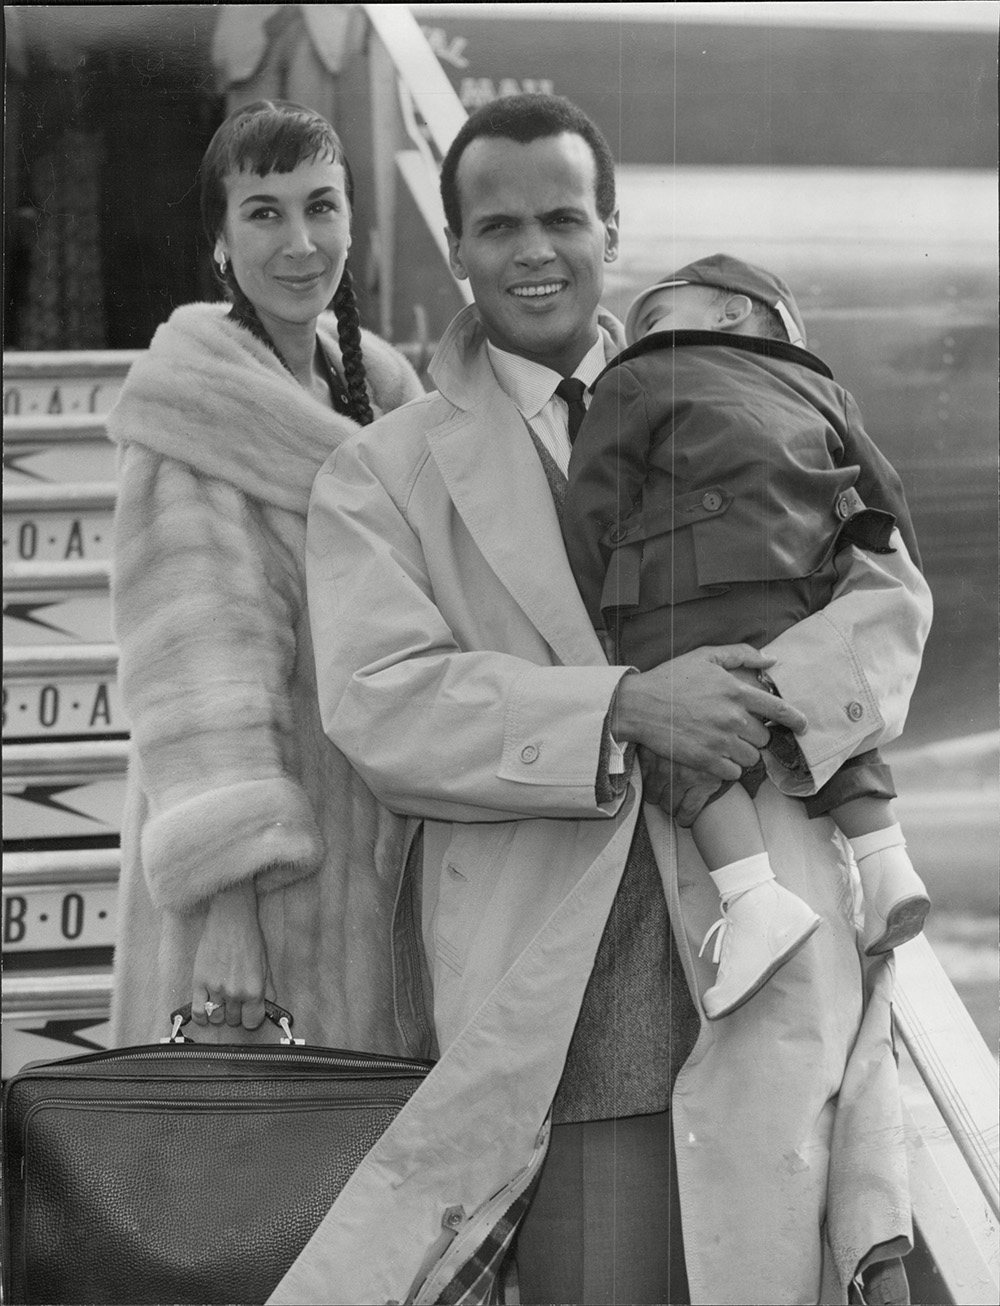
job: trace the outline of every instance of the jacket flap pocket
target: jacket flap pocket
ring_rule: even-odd
[[[660,508],[642,510],[631,514],[608,528],[601,539],[602,547],[612,550],[633,545],[698,523],[721,517],[728,511],[734,499],[733,494],[718,486],[709,486],[674,498],[671,503]]]
[[[696,575],[700,586],[749,582],[774,582],[801,579],[814,575],[833,554],[840,531],[855,508],[854,500],[838,490],[826,500],[817,495],[812,502],[785,503],[773,487],[768,486],[763,498],[747,494],[736,498],[727,514],[711,524],[703,520],[692,529]]]

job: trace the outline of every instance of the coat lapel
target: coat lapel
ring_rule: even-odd
[[[570,571],[549,486],[528,430],[517,408],[496,386],[487,398],[445,422],[427,436],[431,452],[459,514],[485,559],[562,663],[569,665],[599,665],[606,660]]]

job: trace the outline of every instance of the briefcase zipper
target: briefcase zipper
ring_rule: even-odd
[[[162,1061],[175,1057],[198,1060],[287,1060],[288,1069],[304,1064],[321,1065],[334,1070],[352,1071],[357,1070],[383,1075],[425,1075],[431,1068],[431,1064],[404,1060],[355,1058],[347,1059],[264,1045],[250,1049],[234,1049],[191,1044],[172,1044],[152,1049],[118,1049],[89,1055],[87,1061],[95,1066],[125,1060],[143,1060]],[[49,1063],[38,1068],[48,1076],[63,1069],[74,1074],[79,1070],[81,1059],[62,1067]]]
[[[290,1068],[298,1063],[318,1064],[338,1069],[361,1070],[390,1073],[418,1074],[421,1070],[410,1062],[399,1061],[395,1062],[371,1061],[361,1058],[349,1060],[335,1059],[325,1056],[297,1051],[291,1054]],[[266,1059],[283,1059],[289,1056],[289,1050],[283,1047],[269,1049],[266,1045],[255,1049],[228,1051],[214,1049],[207,1045],[202,1048],[185,1044],[185,1050],[178,1055],[185,1058],[234,1060],[257,1059],[262,1056]],[[176,1048],[182,1045],[170,1045],[162,1051],[138,1051],[134,1053],[124,1050],[115,1053],[109,1059],[158,1060],[176,1053]]]

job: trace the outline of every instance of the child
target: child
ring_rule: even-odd
[[[801,619],[827,606],[836,580],[836,552],[850,544],[884,553],[897,520],[912,558],[920,562],[898,476],[863,432],[857,407],[820,359],[806,351],[802,320],[787,286],[773,274],[720,253],[692,263],[641,293],[627,311],[626,348],[595,383],[593,401],[573,444],[563,522],[567,551],[591,619],[612,636],[616,659],[645,670],[696,647],[740,641],[761,646]],[[703,997],[707,1017],[718,1020],[743,1004],[806,942],[821,921],[806,903],[774,880],[753,801],[765,773],[762,763],[713,797],[693,823],[692,835],[720,893],[723,914],[701,947],[716,933],[717,980]],[[851,843],[860,872],[865,915],[862,945],[867,956],[885,952],[919,933],[930,905],[924,886],[912,867],[890,801],[895,795],[889,770],[873,750],[850,759],[806,804],[810,817],[829,814]],[[791,733],[772,731],[770,751],[801,782],[810,774]],[[862,703],[845,707],[852,720],[864,715]]]

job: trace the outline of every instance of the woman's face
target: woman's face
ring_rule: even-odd
[[[340,281],[350,243],[350,216],[344,167],[340,163],[317,157],[286,173],[271,172],[261,176],[246,171],[226,177],[227,205],[225,223],[214,248],[217,262],[224,253],[231,262],[236,279],[266,328],[306,325],[328,306]]]

